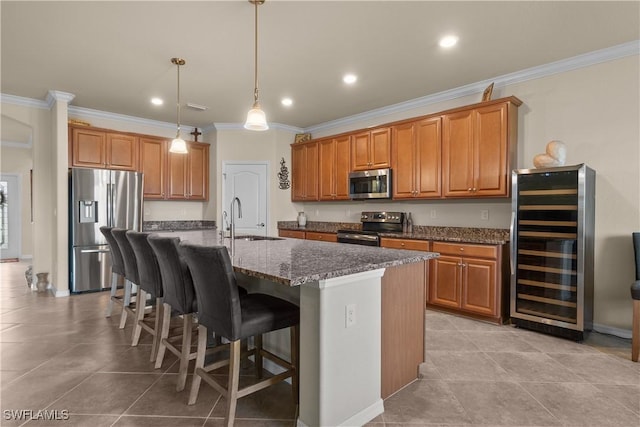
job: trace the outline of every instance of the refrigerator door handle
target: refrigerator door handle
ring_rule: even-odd
[[[82,250],[79,252],[84,253],[110,253],[110,250],[106,249],[85,249],[87,250]]]
[[[106,183],[106,186],[107,190],[106,189],[107,194],[106,203],[106,214],[107,216],[106,221],[106,225],[110,227],[113,227],[112,214],[112,206],[111,208],[112,201],[110,197],[109,197],[111,193],[111,184]]]
[[[115,211],[115,206],[116,200],[115,195],[116,191],[116,185],[111,183],[110,188],[109,195],[108,195],[111,205],[111,213],[110,211],[111,219],[111,225],[112,227],[116,227]]]
[[[515,263],[516,249],[516,245],[514,244],[516,240],[516,236],[514,234],[515,230],[516,212],[512,210],[512,214],[510,228],[510,263],[511,275],[515,275]]]

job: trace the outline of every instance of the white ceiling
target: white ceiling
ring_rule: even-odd
[[[268,1],[259,8],[259,69],[260,101],[269,121],[302,128],[466,85],[558,60],[640,39],[640,2],[554,2],[372,1]],[[176,120],[176,69],[169,59],[178,55],[187,61],[181,69],[181,104],[194,103],[210,107],[204,113],[183,107],[182,124],[204,128],[216,123],[242,123],[253,101],[253,6],[246,0],[224,1],[56,2],[1,1],[1,93],[43,100],[50,89],[76,94],[70,105],[172,123]],[[456,48],[445,52],[438,45],[438,38],[452,32],[461,38]],[[360,78],[354,86],[346,87],[340,79],[345,72],[355,72]],[[148,100],[154,95],[166,99],[163,107],[153,107]],[[288,109],[279,104],[283,96],[293,97],[294,105]]]

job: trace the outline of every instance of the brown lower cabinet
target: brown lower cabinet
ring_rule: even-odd
[[[463,244],[443,242],[432,242],[431,251],[440,253],[440,257],[431,260],[427,301],[427,305],[461,313],[501,323],[508,318],[506,307],[508,300],[507,272],[501,260],[507,259],[507,245],[493,245]]]
[[[278,229],[278,234],[280,237],[291,238],[305,239],[305,231],[294,230],[282,229]]]
[[[337,242],[337,234],[335,233],[319,232],[315,232],[307,231],[304,237],[308,240],[313,240],[331,242]]]

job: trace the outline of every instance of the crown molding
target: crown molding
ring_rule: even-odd
[[[488,84],[494,83],[494,87],[502,87],[540,78],[589,66],[634,55],[640,55],[640,40],[634,41],[565,59],[489,79],[407,101],[327,122],[305,128],[304,132],[311,133],[329,130],[340,126],[351,125],[356,125],[360,122],[367,120],[381,118],[394,113],[402,112],[466,96],[482,93]]]
[[[94,118],[120,121],[145,126],[149,126],[170,129],[176,129],[176,124],[172,123],[148,119],[116,113],[108,112],[86,108],[83,107],[69,106],[69,116],[78,116],[90,118]],[[183,125],[181,123],[181,130],[192,132],[194,127]]]
[[[49,110],[55,102],[64,102],[68,104],[75,98],[75,94],[54,90],[49,90],[45,102],[47,103]]]
[[[0,102],[9,104],[14,105],[28,107],[33,108],[46,109],[50,109],[49,105],[45,101],[29,98],[12,95],[4,94],[0,94]]]

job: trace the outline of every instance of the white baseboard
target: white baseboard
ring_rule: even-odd
[[[600,333],[612,335],[622,338],[628,339],[632,339],[632,330],[623,329],[605,325],[593,323],[593,330]]]

